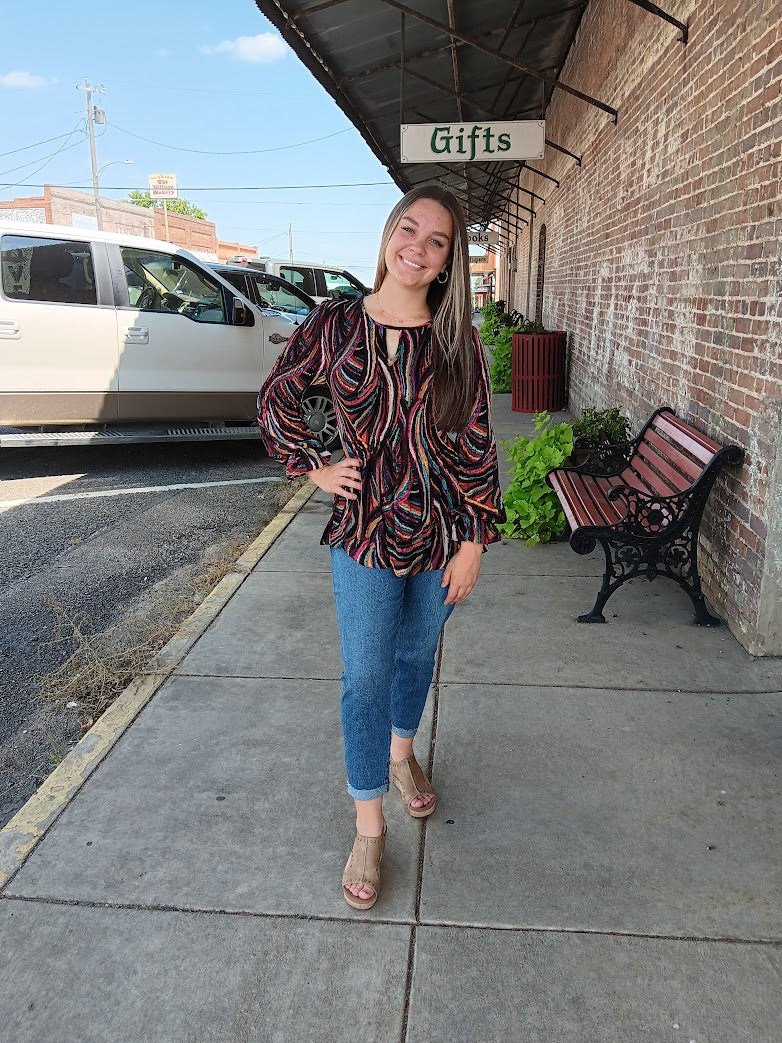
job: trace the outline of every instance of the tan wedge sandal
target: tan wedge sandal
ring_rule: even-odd
[[[343,896],[348,905],[357,910],[369,910],[375,903],[379,895],[381,883],[380,872],[380,864],[384,851],[387,829],[386,824],[380,837],[366,837],[356,833],[352,850],[342,876],[342,890]],[[348,886],[356,884],[372,888],[374,893],[371,897],[364,899],[357,897],[348,890]]]
[[[408,814],[414,818],[423,818],[429,816],[436,808],[436,797],[429,781],[417,762],[416,757],[412,755],[407,758],[399,761],[389,760],[389,766],[390,776],[401,795],[402,801]],[[430,795],[434,798],[426,805],[416,808],[412,806],[412,800],[425,795]]]

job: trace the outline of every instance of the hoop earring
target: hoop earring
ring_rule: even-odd
[[[442,270],[437,277],[437,282],[442,285],[444,285],[448,282],[449,274],[448,270]],[[440,277],[444,275],[444,278]]]

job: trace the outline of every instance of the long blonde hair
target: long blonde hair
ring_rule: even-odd
[[[380,290],[387,273],[385,254],[389,240],[400,219],[415,202],[421,199],[433,200],[447,209],[451,214],[453,225],[452,245],[446,268],[448,279],[444,284],[435,279],[429,286],[426,300],[432,315],[432,333],[434,353],[434,388],[435,422],[442,431],[460,431],[466,426],[472,410],[476,391],[475,351],[472,332],[472,313],[470,296],[469,257],[465,216],[457,198],[447,189],[436,183],[418,185],[405,194],[389,214],[382,234],[373,292]]]

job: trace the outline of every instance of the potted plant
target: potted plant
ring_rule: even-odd
[[[616,407],[604,408],[586,407],[580,417],[573,422],[574,446],[573,463],[577,465],[584,462],[597,452],[600,456],[602,461],[609,464],[614,458],[619,462],[623,458],[625,449],[629,441],[631,430],[629,419]]]
[[[506,393],[512,391],[512,366],[513,336],[519,334],[540,334],[545,332],[543,325],[533,321],[524,321],[518,312],[506,313],[504,301],[500,300],[487,305],[482,309],[483,323],[480,332],[481,342],[490,348],[492,357],[490,365],[491,386],[494,393]]]
[[[549,470],[567,463],[573,450],[573,430],[569,423],[552,424],[550,415],[544,411],[534,417],[535,437],[519,436],[512,441],[504,440],[502,445],[513,465],[511,470],[512,480],[504,498],[506,522],[499,526],[502,534],[509,538],[522,538],[529,547],[557,539],[565,529],[566,523],[558,498],[545,479]]]
[[[556,411],[564,409],[567,401],[566,380],[566,345],[567,337],[565,331],[550,331],[537,322],[526,322],[513,332],[511,339],[511,382],[512,398],[511,407],[513,411],[538,414],[542,411]]]

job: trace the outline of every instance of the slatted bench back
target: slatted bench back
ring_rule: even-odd
[[[723,447],[666,409],[653,415],[636,444],[632,456],[623,471],[617,475],[603,476],[557,468],[549,474],[548,482],[557,492],[568,523],[573,531],[583,526],[600,527],[613,526],[622,523],[628,509],[627,497],[619,494],[615,499],[609,498],[610,491],[621,484],[652,498],[667,498],[687,492],[700,478]],[[671,516],[665,513],[662,522],[658,519],[655,530],[662,531]]]
[[[669,497],[685,491],[695,483],[720,449],[720,445],[670,412],[662,412],[655,415],[643,435],[628,466],[619,479],[630,487],[654,496]]]

